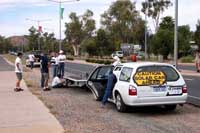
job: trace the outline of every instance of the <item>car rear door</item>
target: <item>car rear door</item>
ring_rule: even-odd
[[[88,88],[92,91],[93,94],[95,99],[97,100],[101,100],[103,97],[104,93],[107,83],[109,73],[113,70],[113,66],[100,66],[96,68],[89,77],[86,84],[87,84]]]
[[[179,75],[176,71],[176,70],[169,66],[159,66],[153,65],[151,66],[147,66],[138,68],[134,76],[133,77],[134,82],[137,84],[137,93],[138,97],[161,97],[168,96],[176,94],[177,95],[181,95],[182,93],[182,87],[184,83],[181,83],[177,81],[180,79]],[[172,90],[173,88],[176,89],[176,92],[171,92],[174,90]]]

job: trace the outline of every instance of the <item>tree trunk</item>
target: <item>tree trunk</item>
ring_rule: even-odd
[[[78,56],[79,54],[79,46],[74,44],[73,43],[72,48],[73,46],[74,56]]]

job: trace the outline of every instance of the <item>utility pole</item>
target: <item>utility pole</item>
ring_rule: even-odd
[[[60,1],[52,0],[47,0],[53,2],[60,4],[59,5],[59,50],[63,49],[62,48],[62,44],[61,33],[61,4],[64,3],[72,2],[77,1],[81,1],[79,0],[70,0],[64,1],[58,0]]]
[[[175,0],[175,20],[174,35],[174,63],[175,67],[177,67],[178,63],[177,64],[178,54],[178,0]]]
[[[146,5],[145,14],[145,61],[147,61],[147,7],[148,9],[147,4],[147,0],[145,0]]]
[[[39,34],[38,41],[38,50],[41,50],[40,41],[40,33],[39,29],[40,25],[40,22],[49,21],[51,21],[51,19],[39,20],[32,19],[26,18],[27,21],[30,21],[37,22],[38,30]]]

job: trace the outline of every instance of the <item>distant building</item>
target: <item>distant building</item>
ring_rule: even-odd
[[[135,53],[141,50],[141,45],[135,44],[126,43],[122,43],[121,45],[121,49],[125,55],[129,55],[133,53]]]

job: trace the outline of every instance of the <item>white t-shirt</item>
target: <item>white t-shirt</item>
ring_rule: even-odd
[[[54,79],[52,81],[52,86],[54,86],[61,83],[61,81],[59,77],[54,77]]]
[[[29,57],[29,61],[35,62],[34,61],[35,56],[32,54],[30,54]]]
[[[115,66],[121,64],[120,60],[118,60],[116,61],[111,65]]]
[[[58,57],[59,63],[61,63],[65,61],[66,60],[66,56],[64,55],[59,55]]]
[[[20,58],[18,56],[15,61],[15,72],[18,73],[22,73],[23,69],[22,62]],[[18,70],[17,63],[19,67],[19,68]]]

